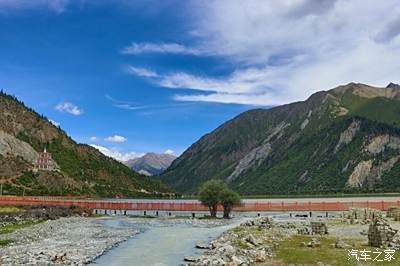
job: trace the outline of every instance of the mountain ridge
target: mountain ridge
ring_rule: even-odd
[[[118,161],[104,155],[96,149],[86,144],[78,144],[59,127],[54,126],[47,118],[39,114],[14,97],[1,91],[0,96],[0,179],[3,185],[3,194],[58,195],[86,195],[107,197],[124,196],[148,196],[162,192],[168,192],[167,188],[159,182],[152,181],[134,172]],[[60,167],[60,171],[34,171],[34,162],[39,152],[43,151],[44,147],[51,153],[53,158]]]
[[[129,160],[123,163],[125,164],[137,172],[147,176],[151,176],[158,175],[165,171],[177,157],[173,155],[165,153],[161,154],[151,152],[147,153],[141,157]]]
[[[227,181],[231,187],[244,194],[272,194],[355,191],[382,191],[399,190],[400,186],[390,187],[387,183],[400,168],[397,156],[400,152],[393,145],[378,154],[365,153],[361,150],[368,146],[368,141],[380,141],[380,145],[388,139],[395,140],[399,134],[398,129],[400,122],[400,91],[398,85],[393,83],[384,88],[380,88],[358,83],[351,83],[326,91],[315,92],[306,100],[266,109],[258,109],[247,111],[224,123],[212,132],[205,135],[187,149],[160,178],[180,192],[193,193],[201,183],[212,178],[219,178]],[[342,173],[338,169],[344,169],[347,163],[347,170]],[[349,178],[355,182],[348,182]]]

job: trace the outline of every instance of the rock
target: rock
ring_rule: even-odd
[[[261,250],[257,251],[255,259],[256,262],[265,262],[266,260],[266,252],[264,250]]]
[[[198,257],[190,256],[186,256],[185,258],[184,256],[184,261],[189,262],[195,262],[199,261],[199,258]]]
[[[232,259],[231,257],[233,263],[235,263],[235,265],[242,265],[244,262],[244,260],[239,257],[238,257],[234,255],[233,257],[232,255]]]
[[[352,248],[352,246],[346,243],[342,240],[340,240],[340,239],[336,241],[334,245],[335,248],[342,249],[348,249]]]
[[[258,246],[259,244],[259,243],[252,234],[249,234],[245,239],[247,242],[255,246]]]
[[[236,250],[234,247],[228,244],[226,245],[224,245],[218,248],[218,251],[225,256],[230,257],[231,257],[235,254]]]
[[[13,156],[17,157],[19,156],[29,162],[34,162],[38,156],[37,152],[33,149],[31,145],[26,142],[20,140],[9,134],[4,132],[5,131],[0,130],[0,155],[5,156],[13,155]]]
[[[349,144],[353,139],[356,134],[359,130],[360,129],[361,121],[357,120],[354,120],[345,131],[341,133],[339,141],[336,146],[334,152],[335,153],[337,153],[340,148],[344,145]]]
[[[321,242],[315,238],[311,238],[313,239],[311,241],[307,243],[307,247],[309,247],[314,248],[319,247],[321,246]]]
[[[210,249],[210,245],[206,244],[202,242],[198,242],[196,245],[196,248],[201,249]]]

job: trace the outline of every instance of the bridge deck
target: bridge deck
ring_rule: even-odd
[[[10,196],[0,196],[0,205],[37,205],[60,206],[80,206],[94,209],[117,210],[137,210],[182,211],[207,211],[206,207],[196,200],[153,200],[145,199],[141,200],[113,199],[101,199],[97,200],[91,199],[79,199],[60,197]],[[390,198],[377,200],[365,198],[366,199],[358,198],[355,201],[350,198],[338,198],[336,199],[309,199],[308,201],[305,199],[298,200],[294,199],[284,199],[280,200],[276,199],[270,200],[266,199],[254,200],[243,200],[242,206],[235,208],[235,211],[241,211],[245,212],[254,211],[343,211],[353,207],[366,208],[372,208],[382,210],[386,210],[390,207],[396,206],[400,207],[400,202],[399,198]]]

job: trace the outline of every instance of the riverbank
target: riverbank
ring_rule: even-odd
[[[166,218],[144,218],[119,216],[89,217],[63,217],[53,220],[31,220],[30,215],[24,214],[25,219],[20,219],[20,223],[25,223],[29,220],[34,222],[26,226],[21,226],[10,231],[0,234],[0,243],[5,243],[0,249],[0,265],[79,265],[86,264],[96,261],[96,265],[110,265],[109,258],[111,253],[112,264],[116,265],[115,256],[119,256],[120,248],[112,249],[129,239],[126,253],[134,257],[127,263],[120,262],[124,265],[130,265],[132,260],[144,263],[136,265],[150,265],[144,262],[150,258],[153,259],[155,249],[159,250],[157,253],[161,262],[169,260],[181,261],[181,257],[191,250],[184,249],[194,245],[196,237],[202,239],[212,231],[211,237],[215,237],[231,227],[223,227],[235,221],[199,219],[186,219],[170,217]],[[19,220],[20,215],[15,214],[12,221]],[[130,239],[137,235],[141,235],[140,239]],[[172,256],[167,252],[174,252],[178,255]],[[3,216],[4,220],[12,218]],[[177,263],[164,265],[179,265]],[[135,246],[130,248],[129,244]],[[106,256],[101,256],[106,253]]]
[[[400,237],[398,232],[400,228],[400,223],[391,217],[386,217],[384,212],[368,209],[355,209],[344,213],[338,218],[321,218],[288,219],[281,221],[265,217],[247,221],[232,229],[225,232],[219,237],[209,243],[200,247],[206,251],[200,256],[186,257],[187,265],[191,266],[222,265],[228,266],[265,265],[316,265],[321,266],[326,265],[365,265],[354,257],[349,257],[349,250],[356,250],[361,257],[361,250],[367,250],[370,259],[363,262],[369,265],[397,265],[400,258]],[[385,260],[384,250],[394,250],[394,256],[398,256],[397,260]],[[374,252],[381,252],[381,261],[371,262],[374,258]],[[371,242],[377,242],[373,247]]]
[[[51,265],[55,264],[74,265],[79,265],[88,263],[94,260],[121,242],[126,240],[138,232],[132,228],[108,227],[101,223],[99,218],[68,217],[55,220],[50,220],[25,228],[20,229],[8,234],[0,235],[0,239],[11,239],[12,243],[0,249],[0,265]]]

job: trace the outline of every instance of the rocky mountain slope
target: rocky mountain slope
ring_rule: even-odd
[[[167,169],[176,158],[177,157],[171,154],[165,154],[148,153],[144,155],[144,156],[127,161],[125,164],[137,172],[144,175],[149,176],[159,175]]]
[[[227,122],[209,134],[205,135],[182,154],[160,178],[181,192],[195,192],[200,184],[212,178],[219,178],[227,181],[231,187],[244,194],[272,194],[359,191],[400,191],[400,86],[392,83],[385,88],[379,88],[361,84],[352,83],[327,91],[317,92],[305,101],[285,105],[269,109],[259,109],[246,112]]]
[[[149,179],[136,173],[121,163],[104,155],[94,148],[87,145],[78,144],[69,137],[61,128],[57,128],[44,117],[26,107],[14,97],[1,92],[0,97],[0,181],[3,185],[3,194],[55,195],[74,194],[100,196],[142,196],[149,195],[157,191],[167,191],[161,183]],[[50,153],[62,171],[34,171],[33,164],[38,154],[45,146]]]

